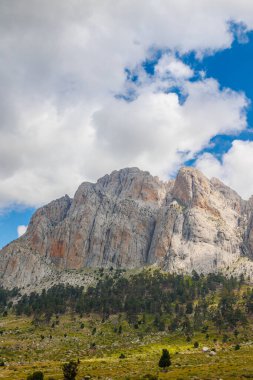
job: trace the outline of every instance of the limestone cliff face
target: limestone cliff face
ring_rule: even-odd
[[[208,181],[204,175],[195,169],[187,168],[183,168],[179,172],[172,190],[169,202],[160,209],[155,232],[152,244],[152,262],[158,262],[169,270],[178,271],[192,271],[193,269],[204,273],[216,271],[225,268],[241,256],[241,247],[243,240],[244,226],[240,226],[240,220],[243,206],[243,202],[237,194],[229,190],[217,180]]]
[[[57,271],[95,267],[138,268],[150,264],[158,265],[167,270],[179,272],[190,272],[194,269],[206,273],[220,270],[225,272],[238,274],[243,273],[251,277],[253,265],[250,259],[253,255],[253,200],[244,201],[233,191],[216,179],[209,180],[197,170],[192,168],[181,168],[175,180],[164,182],[136,168],[128,168],[106,175],[95,184],[84,182],[78,189],[73,199],[65,196],[37,210],[31,220],[26,234],[0,251],[0,283],[6,286],[24,286],[35,283]]]
[[[100,179],[96,184],[84,183],[78,189],[73,200],[65,197],[37,211],[32,219],[26,235],[33,251],[38,252],[43,256],[51,259],[55,266],[60,269],[105,266],[109,266],[133,268],[144,265],[147,261],[147,257],[155,224],[157,212],[166,194],[166,185],[146,172],[142,172],[134,168],[115,172]]]

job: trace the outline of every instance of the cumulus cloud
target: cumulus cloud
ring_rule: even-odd
[[[101,160],[100,170],[105,171],[108,166],[111,170],[115,164],[121,168],[126,162],[130,165],[136,165],[143,169],[149,168],[151,172],[165,178],[176,170],[180,164],[186,160],[193,158],[196,153],[209,143],[211,137],[219,133],[225,133],[238,132],[246,126],[245,114],[241,111],[247,104],[245,97],[230,90],[220,90],[217,82],[212,79],[205,79],[194,83],[186,82],[185,86],[188,96],[184,103],[180,104],[178,95],[174,93],[150,92],[149,87],[139,95],[135,101],[129,103],[119,99],[114,99],[103,109],[94,114],[93,124],[96,132],[94,143],[96,154]]]
[[[253,141],[245,141],[235,140],[232,145],[231,149],[227,153],[223,155],[222,161],[217,160],[214,156],[209,153],[203,154],[197,161],[196,166],[210,178],[215,177],[222,179],[226,184],[235,190],[246,199],[253,195],[253,174],[252,170],[253,164]]]
[[[164,54],[156,66],[156,67],[155,71],[157,75],[163,79],[166,79],[172,77],[173,80],[182,79],[187,79],[192,77],[194,72],[193,71],[189,66],[185,64],[181,61],[171,54]]]
[[[18,237],[22,236],[26,231],[27,230],[27,226],[23,225],[19,225],[17,228],[17,231]]]
[[[143,0],[117,1],[109,0],[105,3],[97,0],[36,1],[3,0],[0,4],[0,78],[1,82],[0,93],[0,208],[14,203],[37,206],[65,193],[72,195],[78,184],[84,180],[94,180],[103,173],[125,166],[136,165],[167,178],[184,160],[192,157],[201,149],[208,144],[211,137],[218,133],[236,133],[246,127],[245,112],[247,101],[244,95],[228,89],[221,89],[214,79],[203,77],[192,83],[193,69],[181,61],[182,54],[193,51],[200,57],[231,46],[235,33],[230,26],[231,20],[241,23],[240,36],[253,28],[253,5],[250,0],[234,1],[174,1],[160,0],[156,2]],[[156,49],[163,52],[152,77],[148,76],[142,68],[142,62],[149,58]],[[129,83],[125,70],[138,67],[139,83]],[[179,86],[186,100],[182,105],[176,93],[169,93],[173,85]],[[129,102],[114,96],[132,90],[136,96]]]

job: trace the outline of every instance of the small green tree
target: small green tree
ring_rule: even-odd
[[[75,380],[78,370],[78,363],[74,361],[70,361],[69,363],[65,363],[63,366],[63,370],[64,380]]]
[[[193,304],[190,302],[188,302],[186,306],[186,314],[192,314],[193,312]]]
[[[43,380],[44,378],[44,376],[42,372],[41,371],[37,371],[32,374],[27,376],[27,380]]]
[[[163,349],[161,359],[160,357],[159,363],[159,367],[165,369],[169,367],[171,365],[171,361],[169,351],[167,349]]]

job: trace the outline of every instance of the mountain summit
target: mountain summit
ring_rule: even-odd
[[[55,273],[62,273],[70,269],[109,267],[130,269],[151,265],[157,265],[168,271],[190,273],[193,269],[200,273],[205,273],[221,271],[228,274],[253,276],[253,202],[252,198],[246,202],[240,196],[217,179],[209,180],[195,168],[183,167],[179,171],[175,180],[164,182],[137,168],[126,168],[104,176],[94,184],[85,182],[80,185],[73,199],[66,195],[38,209],[32,217],[26,233],[5,247],[0,251],[0,284],[10,288],[16,286],[21,287],[36,284]]]

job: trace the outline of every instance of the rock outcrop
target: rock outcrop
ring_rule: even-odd
[[[238,275],[242,273],[251,278],[253,274],[253,204],[253,200],[245,201],[235,192],[216,179],[208,180],[204,175],[194,168],[185,167],[180,170],[175,180],[164,182],[136,168],[129,168],[116,171],[98,180],[96,184],[84,182],[78,189],[73,199],[65,196],[37,210],[32,218],[25,235],[5,247],[0,253],[0,284],[7,287],[35,284],[56,273],[71,269],[93,268],[97,267],[138,268],[148,265],[158,265],[165,270],[185,273],[194,270],[205,273],[220,271]]]

